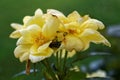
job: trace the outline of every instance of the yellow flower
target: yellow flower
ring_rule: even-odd
[[[11,38],[17,38],[21,37],[20,30],[21,30],[29,26],[30,25],[35,24],[40,26],[44,26],[43,25],[45,21],[42,10],[41,9],[37,9],[35,12],[35,15],[33,16],[25,16],[23,19],[23,25],[16,23],[12,23],[11,25],[13,29],[14,27],[15,31],[13,31],[10,35]]]
[[[57,34],[58,29],[59,25],[60,24],[58,19],[55,17],[49,14],[43,14],[41,10],[39,9],[35,12],[35,16],[31,17],[25,17],[23,21],[24,23],[21,29],[16,29],[16,31],[19,31],[20,37],[17,42],[17,47],[15,49],[14,53],[16,58],[19,58],[21,62],[22,62],[29,59],[31,60],[31,62],[35,63],[44,59],[51,56],[54,51],[51,47],[49,47]]]
[[[65,32],[64,39],[62,41],[62,47],[68,50],[69,51],[75,50],[77,51],[81,51],[85,50],[89,48],[90,42],[97,43],[95,44],[102,43],[108,46],[111,46],[107,39],[104,38],[106,37],[104,37],[96,30],[101,29],[105,28],[104,27],[104,24],[100,21],[95,19],[91,19],[88,15],[83,16],[83,17],[79,15],[80,14],[76,11],[73,12],[66,17],[60,12],[56,10],[50,9],[52,10],[48,10],[48,13],[53,15],[57,16],[60,21],[62,25],[59,27],[61,32],[62,33],[64,34]]]

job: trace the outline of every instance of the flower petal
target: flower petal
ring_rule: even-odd
[[[53,9],[47,9],[47,14],[57,15],[55,16],[59,17],[65,17],[63,13],[57,10]]]
[[[71,21],[78,21],[81,17],[77,11],[72,12],[71,14],[69,14],[67,18]]]
[[[49,42],[44,44],[38,48],[38,52],[40,53],[44,51],[45,51],[45,48],[46,50],[49,46],[51,42],[52,41]]]
[[[20,62],[22,62],[29,59],[29,52],[26,52],[20,56]]]
[[[50,15],[46,21],[46,24],[43,26],[42,31],[43,34],[46,38],[50,39],[54,39],[53,38],[56,34],[56,33],[58,30],[58,28],[60,24],[59,20],[55,17],[51,16]]]
[[[37,45],[33,45],[30,50],[30,53],[35,56],[48,56],[52,54],[53,52],[53,50],[52,49],[47,46],[49,46],[48,43],[46,44],[41,45],[43,46],[38,47]]]
[[[27,26],[35,24],[40,26],[41,28],[43,26],[45,21],[43,17],[41,16],[43,15],[39,15],[40,16],[34,16],[30,18],[29,17],[24,20],[24,24],[25,22],[24,26],[27,27]],[[38,15],[38,13],[36,11],[36,15]]]
[[[23,55],[24,53],[29,51],[30,47],[30,45],[20,45],[16,47],[14,51],[14,54],[16,58],[17,58]]]
[[[33,44],[33,39],[30,37],[20,37],[17,42],[16,45],[24,45],[29,44]]]
[[[34,63],[35,63],[40,61],[46,58],[46,56],[38,56],[30,55],[29,58],[33,64]]]
[[[43,14],[42,10],[41,9],[37,9],[35,12],[35,16],[42,16]]]
[[[82,24],[81,23],[80,29],[84,30],[84,29],[88,28],[96,30],[101,29],[103,29],[105,27],[103,23],[102,22],[95,19],[89,19],[86,21]]]
[[[41,27],[38,27],[40,26],[33,24],[35,25],[31,25],[26,28],[22,30],[20,30],[21,35],[24,36],[30,34],[39,34],[37,33],[41,32]]]
[[[32,17],[30,16],[26,16],[23,18],[23,22],[25,26],[28,22],[28,21],[32,19]]]
[[[22,28],[22,25],[17,23],[12,23],[11,26],[13,28],[16,30],[18,30]]]
[[[47,47],[44,51],[36,52],[37,48],[36,50],[32,50],[29,58],[31,61],[31,62],[35,63],[44,59],[51,56],[53,54],[53,50],[52,49],[48,47],[48,49]],[[35,51],[35,52],[34,53],[34,51]]]
[[[61,12],[57,10],[53,9],[49,9],[47,10],[47,14],[48,14],[52,15],[56,17],[63,23],[67,23],[68,22],[66,16]]]
[[[83,33],[80,35],[80,40],[81,38],[83,42],[84,40],[84,44],[86,44],[85,48],[86,50],[87,49],[90,43],[91,42],[98,44],[101,43],[105,44],[105,45],[110,47],[111,46],[107,39],[104,38],[98,31],[90,29],[85,29]],[[86,48],[86,47],[87,47],[87,48]]]
[[[71,35],[67,35],[65,38],[64,42],[63,43],[63,47],[64,47],[69,51],[70,51],[74,50],[79,51],[83,48],[83,44],[81,40],[80,39],[76,37]]]
[[[21,35],[19,31],[17,30],[15,31],[10,34],[10,38],[17,38],[21,37]]]

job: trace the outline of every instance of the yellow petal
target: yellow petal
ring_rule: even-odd
[[[41,53],[44,51],[45,51],[45,48],[46,50],[49,46],[51,42],[52,41],[49,42],[44,44],[38,48],[38,52]]]
[[[59,19],[60,19],[61,22],[64,23],[68,22],[66,16],[61,12],[57,10],[53,9],[48,9],[47,11],[47,15],[48,14],[55,16]]]
[[[10,34],[10,38],[17,38],[21,37],[21,35],[19,31],[17,30],[15,31]]]
[[[16,45],[22,45],[29,44],[33,44],[33,39],[30,37],[20,37],[17,42]]]
[[[47,9],[47,14],[57,15],[55,16],[59,17],[65,17],[63,13],[57,10],[53,9]]]
[[[48,43],[46,44],[41,45],[43,46],[38,47],[38,45],[33,45],[30,50],[31,55],[38,56],[50,56],[53,52],[53,50],[52,49],[47,46],[49,46]],[[41,50],[41,51],[40,52],[40,50]]]
[[[86,21],[82,24],[81,23],[80,29],[84,30],[84,29],[88,28],[96,30],[101,29],[103,29],[105,27],[103,23],[102,22],[95,19],[89,19]]]
[[[101,43],[105,44],[105,45],[110,47],[111,46],[107,39],[104,39],[106,38],[102,36],[98,31],[90,29],[85,29],[83,33],[80,35],[80,39],[82,39],[82,42],[83,40],[86,45],[87,45],[87,48],[90,43],[91,42],[98,44]],[[86,47],[85,45],[85,49],[87,49]]]
[[[46,58],[51,56],[53,54],[53,50],[52,49],[48,47],[43,50],[41,49],[43,51],[38,52],[37,50],[38,48],[34,46],[34,47],[31,48],[30,53],[31,53],[29,58],[31,61],[31,62],[35,63],[40,61]]]
[[[16,30],[18,30],[22,28],[22,25],[17,23],[12,23],[11,26],[13,28]]]
[[[76,37],[71,35],[67,35],[65,38],[64,42],[63,43],[63,47],[67,48],[65,49],[69,51],[70,51],[74,50],[79,51],[83,48],[83,44],[81,40],[80,39]]]
[[[42,10],[41,9],[37,9],[35,12],[35,16],[42,16],[43,14]]]
[[[34,63],[35,63],[40,61],[46,58],[46,56],[38,56],[30,55],[29,58],[33,64]]]
[[[38,27],[40,26],[33,24],[35,25],[31,25],[24,29],[20,30],[21,35],[24,36],[30,34],[28,35],[35,34],[39,34],[41,31],[41,27]]]
[[[31,47],[30,52],[32,54],[37,54],[41,53],[46,50],[49,46],[49,45],[51,42],[52,41],[49,42],[42,45],[39,45],[35,44]]]
[[[30,16],[26,16],[23,18],[23,22],[25,26],[28,22],[28,21],[32,19],[32,17]]]
[[[78,21],[81,17],[77,11],[72,12],[71,14],[69,14],[67,18],[71,21]]]
[[[27,27],[27,26],[35,24],[40,26],[41,28],[43,26],[45,21],[43,17],[42,16],[34,16],[32,17],[27,19],[26,17],[26,20],[23,22],[25,22],[24,26]],[[37,15],[37,13],[35,14]]]
[[[23,55],[24,53],[29,51],[30,47],[30,45],[20,45],[16,47],[14,51],[14,54],[16,58],[17,58]]]
[[[25,61],[29,59],[29,52],[26,52],[20,56],[20,62],[21,62]]]
[[[53,37],[57,34],[55,33],[59,30],[58,29],[60,23],[59,20],[55,17],[51,16],[50,15],[46,21],[46,24],[43,26],[42,31],[43,35],[47,38],[49,39],[53,39]]]

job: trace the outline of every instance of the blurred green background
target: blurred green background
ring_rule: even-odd
[[[91,16],[89,17],[95,18],[102,21],[106,26],[107,27],[111,25],[113,25],[120,24],[120,0],[0,0],[0,37],[0,80],[10,80],[15,74],[20,72],[24,70],[25,68],[25,63],[20,63],[18,59],[15,58],[13,53],[15,46],[16,48],[15,42],[16,44],[16,40],[11,39],[10,40],[9,35],[13,30],[10,26],[10,24],[14,22],[23,24],[22,23],[22,20],[24,16],[29,15],[33,15],[35,10],[39,8],[41,8],[45,13],[47,9],[51,9],[51,8],[59,10],[65,14],[66,15],[70,13],[75,10],[79,12],[82,15],[88,14]],[[120,46],[116,46],[117,42],[120,41],[119,38],[113,38],[109,37],[104,34],[107,37],[114,47],[117,47],[118,50],[114,50],[113,48],[109,48],[110,52],[114,52],[119,53]]]

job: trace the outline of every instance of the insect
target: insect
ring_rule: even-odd
[[[49,47],[54,48],[59,48],[61,44],[61,41],[53,40],[53,41],[49,46]]]

